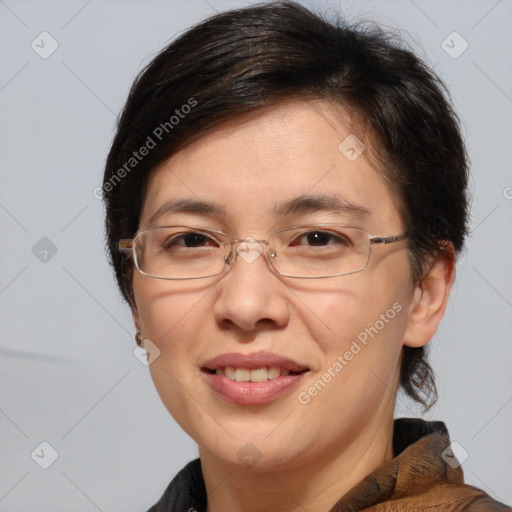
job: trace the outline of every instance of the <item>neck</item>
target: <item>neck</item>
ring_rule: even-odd
[[[381,421],[366,425],[353,441],[343,448],[330,446],[313,459],[302,461],[301,466],[293,466],[275,471],[270,468],[261,469],[256,465],[250,469],[239,465],[226,464],[200,449],[202,469],[208,496],[207,512],[219,512],[229,510],[236,510],[244,512],[266,512],[277,509],[281,512],[294,512],[300,510],[311,512],[326,512],[348,491],[379,466],[393,457],[392,448],[393,417],[385,425]]]

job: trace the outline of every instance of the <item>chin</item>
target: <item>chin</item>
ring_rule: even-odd
[[[290,429],[290,424],[280,429],[279,421],[258,419],[254,417],[242,422],[239,420],[235,423],[219,421],[229,433],[208,423],[202,423],[210,428],[198,430],[189,433],[197,443],[201,456],[211,457],[226,465],[264,471],[277,471],[299,466],[315,444],[309,437],[303,426]]]

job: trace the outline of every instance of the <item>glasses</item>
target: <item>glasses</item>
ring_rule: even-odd
[[[318,224],[285,228],[269,235],[268,240],[242,239],[232,239],[222,231],[186,226],[171,226],[142,229],[136,233],[133,239],[124,239],[119,241],[119,249],[124,252],[131,253],[137,269],[144,275],[155,278],[173,280],[200,279],[219,275],[231,268],[238,255],[247,263],[252,263],[262,254],[266,252],[271,266],[276,273],[285,277],[311,279],[343,276],[363,271],[368,265],[373,244],[388,244],[408,239],[407,235],[383,237],[370,236],[367,231],[361,228],[336,224]]]

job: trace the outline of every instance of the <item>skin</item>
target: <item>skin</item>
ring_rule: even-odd
[[[198,444],[208,495],[208,511],[239,510],[246,512],[324,511],[379,465],[393,457],[391,445],[395,396],[398,388],[402,346],[423,346],[432,338],[442,317],[454,278],[454,257],[443,257],[433,262],[429,274],[419,286],[413,288],[406,242],[374,246],[369,265],[363,272],[330,279],[300,280],[275,276],[263,255],[250,264],[238,257],[230,272],[218,277],[183,282],[154,279],[134,271],[134,325],[161,350],[149,369],[161,399],[177,422]],[[337,148],[350,132],[348,121],[325,102],[291,102],[226,124],[181,150],[156,168],[151,175],[139,227],[176,224],[198,225],[223,231],[235,238],[266,239],[269,233],[295,224],[337,222],[364,227],[371,235],[386,236],[403,234],[404,226],[389,187],[367,157],[368,150],[351,162]],[[266,405],[242,406],[230,404],[211,390],[200,368],[206,360],[228,352],[251,353],[263,350],[288,357],[310,368],[295,390]],[[403,308],[308,404],[299,403],[298,394],[316,383],[365,328],[371,326],[397,302]],[[336,194],[371,211],[366,217],[341,211],[314,211],[276,218],[272,213],[275,204],[305,194]],[[216,202],[226,210],[221,216],[194,212],[170,212],[150,222],[151,216],[167,201],[178,198]],[[261,458],[250,468],[236,454],[250,441]]]

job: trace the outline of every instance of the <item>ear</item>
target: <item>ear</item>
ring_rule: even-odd
[[[456,254],[452,243],[448,242],[445,246],[444,253],[436,258],[426,276],[414,291],[409,310],[409,318],[407,327],[405,332],[403,344],[410,347],[420,347],[426,345],[433,337],[445,312],[451,289],[455,279],[455,273]]]

